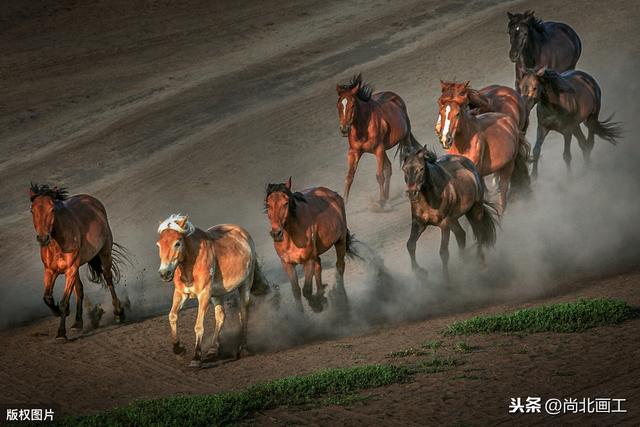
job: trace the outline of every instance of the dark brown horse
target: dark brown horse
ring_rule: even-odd
[[[537,104],[537,113],[538,123],[536,143],[533,152],[533,176],[537,176],[539,159],[542,145],[547,134],[551,129],[560,133],[564,136],[564,150],[563,157],[569,171],[570,170],[571,156],[570,147],[572,135],[576,137],[583,154],[586,163],[589,164],[591,151],[594,145],[594,134],[615,145],[623,133],[619,123],[611,122],[612,116],[603,121],[598,120],[601,107],[601,90],[595,79],[585,72],[575,70],[567,71],[561,74],[543,67],[536,70],[525,70],[520,85],[520,90],[530,110]],[[581,122],[585,124],[588,130],[588,135],[586,139],[580,127]]]
[[[65,189],[51,188],[46,185],[36,185],[32,184],[29,191],[32,217],[44,269],[44,301],[56,316],[60,316],[60,323],[57,335],[57,339],[66,340],[66,318],[69,314],[69,304],[71,292],[76,294],[76,318],[72,328],[81,330],[83,323],[82,316],[83,286],[79,273],[80,266],[88,264],[91,282],[106,284],[111,293],[116,319],[120,321],[124,320],[124,311],[114,289],[114,283],[118,282],[120,277],[119,264],[124,259],[122,248],[113,242],[112,233],[108,223],[106,211],[101,202],[89,195],[76,195],[68,198]],[[53,290],[56,278],[61,274],[65,274],[65,287],[59,306],[54,303]]]
[[[314,311],[322,311],[324,301],[324,286],[321,276],[321,255],[334,246],[336,250],[337,289],[346,302],[346,294],[344,287],[345,255],[356,255],[351,245],[352,241],[347,225],[344,203],[342,197],[332,190],[322,187],[315,187],[296,192],[291,191],[291,177],[286,183],[268,184],[265,204],[265,208],[271,227],[270,235],[273,239],[275,249],[290,280],[292,291],[300,310],[302,310],[301,295],[295,266],[302,263],[304,270],[304,281],[303,294]],[[317,293],[314,297],[312,291],[312,282],[315,275]]]
[[[344,197],[348,202],[349,193],[359,161],[363,153],[370,153],[376,155],[377,165],[376,176],[380,191],[379,205],[383,206],[389,198],[389,190],[392,167],[386,151],[397,145],[401,155],[419,146],[411,132],[411,126],[405,103],[398,95],[392,92],[381,92],[373,94],[370,86],[362,81],[361,75],[357,74],[348,84],[336,85],[338,96],[337,106],[339,117],[340,130],[343,136],[348,138],[349,143],[348,158],[348,171],[345,182]]]
[[[512,118],[522,133],[526,134],[529,122],[529,115],[524,101],[517,91],[507,86],[495,85],[491,85],[478,90],[468,88],[469,107],[476,114],[481,114],[491,112],[506,114]]]
[[[511,46],[509,54],[511,61],[515,63],[516,80],[515,87],[519,89],[519,83],[522,77],[522,70],[544,66],[561,72],[574,69],[581,55],[581,40],[575,31],[567,24],[555,22],[545,22],[535,17],[533,11],[527,11],[523,13],[508,13],[509,22],[508,27]]]
[[[517,123],[509,115],[491,112],[477,115],[472,113],[469,107],[469,83],[441,82],[442,93],[439,99],[439,114],[435,129],[442,145],[449,153],[465,156],[472,161],[481,176],[496,174],[498,179],[499,199],[499,214],[503,215],[507,202],[507,194],[510,184],[514,193],[527,193],[531,190],[527,165],[529,146]]]
[[[473,163],[465,157],[456,155],[446,155],[437,159],[435,154],[424,148],[410,154],[404,159],[402,168],[411,205],[412,222],[411,233],[407,245],[413,270],[417,272],[423,270],[416,261],[415,256],[416,242],[429,225],[440,227],[442,233],[440,251],[445,281],[449,278],[448,266],[449,256],[448,250],[450,231],[454,233],[461,252],[466,248],[466,234],[458,221],[461,216],[466,215],[478,244],[478,254],[480,261],[484,264],[483,247],[494,245],[496,237],[496,227],[495,210],[484,199],[484,184]]]

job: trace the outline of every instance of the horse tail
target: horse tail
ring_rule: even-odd
[[[111,271],[113,284],[119,283],[121,278],[121,265],[126,264],[132,265],[129,257],[128,250],[123,246],[114,242],[112,243],[111,256]],[[104,286],[106,285],[102,261],[99,254],[98,254],[88,262],[88,266],[89,280],[94,283],[100,284]]]
[[[527,163],[528,164],[530,160],[530,153],[531,147],[526,138],[524,132],[520,132],[518,140],[518,151],[515,160],[515,164],[511,179],[511,187],[514,194],[528,196],[531,192],[531,182]]]
[[[495,245],[496,239],[497,217],[497,210],[494,205],[486,201],[483,200],[478,202],[465,214],[471,226],[476,242],[482,246],[491,246]]]
[[[614,145],[616,145],[623,134],[623,131],[621,122],[612,122],[613,114],[606,119],[602,121],[595,119],[591,120],[589,124],[590,130],[596,135]]]
[[[419,143],[414,136],[410,130],[409,132],[409,136],[399,142],[398,147],[393,157],[398,157],[399,153],[399,159],[402,164],[404,157],[414,151],[418,150],[423,147]]]
[[[254,269],[253,282],[251,287],[250,294],[256,296],[263,296],[269,294],[271,291],[271,286],[262,271],[260,263],[256,261]]]
[[[354,244],[356,243],[360,243],[351,232],[347,229],[346,238],[346,252],[347,256],[351,259],[358,258],[356,259],[364,260],[363,256],[355,249]]]

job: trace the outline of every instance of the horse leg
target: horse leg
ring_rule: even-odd
[[[376,179],[378,183],[379,187],[379,203],[380,207],[383,207],[386,201],[385,194],[385,186],[384,165],[386,156],[386,152],[384,151],[384,147],[380,147],[376,153],[377,166],[376,175]]]
[[[113,263],[110,244],[105,246],[99,255],[102,265],[104,278],[112,298],[112,304],[114,308],[114,313],[116,321],[123,323],[125,314],[120,301],[115,291],[113,280],[112,263]]]
[[[189,366],[198,367],[201,363],[201,354],[202,340],[204,333],[204,320],[209,307],[211,296],[209,283],[207,284],[201,292],[197,295],[198,303],[198,310],[194,328],[195,336],[195,345],[194,356]]]
[[[75,329],[83,330],[83,298],[84,300],[83,284],[81,281],[79,271],[76,276],[76,282],[74,288],[74,292],[76,300],[76,311],[75,322],[70,328]]]
[[[305,298],[309,304],[313,311],[318,312],[322,311],[322,304],[313,296],[312,289],[314,275],[316,262],[314,258],[307,260],[304,264],[304,283],[302,293]]]
[[[340,295],[341,299],[341,304],[345,304],[340,307],[347,310],[349,306],[346,292],[344,285],[345,259],[347,247],[346,241],[346,237],[342,238],[342,239],[335,243],[336,255],[336,287]]]
[[[360,150],[349,149],[347,158],[348,162],[348,170],[347,175],[345,179],[345,183],[344,196],[345,203],[348,201],[350,189],[357,169],[358,163],[361,157],[362,153]]]
[[[439,251],[442,263],[443,269],[443,276],[445,283],[449,283],[449,273],[448,268],[449,254],[448,245],[449,247],[450,229],[447,224],[442,224],[440,228],[441,228],[441,240],[440,251]]]
[[[415,273],[421,272],[426,274],[426,270],[419,266],[416,260],[415,254],[416,246],[417,241],[423,233],[427,227],[427,224],[417,218],[413,218],[412,223],[410,236],[407,242],[406,246],[410,256],[412,269]]]
[[[66,341],[66,318],[69,314],[69,307],[70,297],[75,285],[78,270],[78,266],[71,266],[65,273],[65,288],[59,304],[60,314],[60,322],[56,339],[63,341]]]
[[[457,243],[459,248],[460,256],[463,257],[464,255],[466,244],[466,233],[460,224],[458,218],[457,218],[450,221],[450,227],[454,234]]]
[[[567,169],[568,173],[571,173],[571,161],[572,159],[570,146],[571,144],[571,140],[572,136],[570,132],[566,132],[563,134],[564,138],[564,145],[563,158],[566,164]]]
[[[384,184],[384,198],[385,202],[389,200],[390,186],[390,182],[392,174],[392,166],[390,161],[385,151],[383,158],[384,162],[383,166]]]
[[[298,276],[294,264],[287,263],[283,261],[282,264],[284,269],[288,276],[291,286],[293,296],[300,311],[303,312],[303,306],[301,302],[301,289],[300,291]]]
[[[186,353],[186,349],[180,342],[177,333],[177,326],[178,314],[187,298],[187,296],[177,291],[174,291],[172,305],[171,309],[169,313],[169,322],[171,331],[171,335],[173,348],[173,353],[177,356],[181,356]]]
[[[498,212],[499,216],[503,215],[506,209],[507,201],[507,196],[509,188],[510,180],[512,174],[515,166],[515,160],[510,163],[497,172],[498,178],[498,189],[499,195]]]
[[[589,166],[590,164],[590,155],[593,148],[593,141],[588,141],[581,129],[579,124],[573,129],[573,133],[578,141],[580,147],[582,151],[584,160],[586,165]],[[590,136],[592,131],[589,131]]]
[[[45,303],[51,310],[56,317],[60,316],[60,311],[59,307],[55,304],[53,296],[53,290],[55,282],[59,274],[49,269],[45,269],[44,276],[44,294],[43,299]]]
[[[207,355],[207,359],[211,358],[215,358],[219,355],[220,341],[220,333],[225,320],[225,314],[223,304],[223,297],[211,297],[214,305],[215,319],[215,327],[213,339],[213,345],[209,351]]]
[[[240,302],[239,319],[241,327],[241,340],[237,351],[236,358],[246,357],[250,355],[250,351],[248,349],[247,341],[248,331],[249,313],[250,293],[248,290],[247,283],[239,288],[240,298]],[[252,280],[247,282],[251,284]]]
[[[324,292],[326,285],[322,281],[322,275],[321,260],[318,256],[315,261],[314,272],[315,281],[317,290],[316,297],[319,303],[324,303],[325,299],[324,296]]]
[[[542,126],[538,121],[536,142],[533,151],[533,158],[532,177],[537,179],[538,173],[538,163],[540,156],[543,143],[549,131],[550,130]]]

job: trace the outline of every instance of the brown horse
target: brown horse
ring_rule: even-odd
[[[611,122],[612,116],[603,121],[598,120],[601,107],[601,90],[595,79],[585,72],[575,70],[567,71],[561,74],[543,67],[536,70],[524,70],[520,85],[520,90],[526,100],[529,110],[537,104],[537,113],[538,123],[536,143],[533,152],[533,176],[537,176],[539,159],[542,145],[547,134],[551,129],[560,133],[564,136],[564,150],[563,157],[568,170],[570,170],[571,156],[570,147],[572,135],[575,135],[582,150],[585,161],[588,165],[590,161],[590,154],[594,145],[594,134],[615,145],[623,133],[619,123]],[[586,139],[580,127],[581,122],[585,124],[588,130],[588,135]]]
[[[337,290],[346,301],[346,294],[344,287],[345,255],[357,255],[352,247],[352,237],[348,229],[343,198],[335,192],[323,187],[308,188],[300,192],[292,192],[291,177],[286,183],[268,184],[265,204],[265,208],[271,227],[270,234],[274,242],[275,249],[289,278],[294,296],[300,310],[302,310],[301,295],[295,266],[302,263],[304,269],[304,286],[302,292],[312,309],[318,312],[322,310],[325,301],[320,256],[333,246],[336,250]],[[314,296],[312,292],[312,283],[314,276],[318,293]]]
[[[574,69],[581,55],[581,40],[575,31],[567,24],[555,22],[545,22],[535,17],[533,11],[527,11],[523,13],[508,13],[508,28],[511,46],[509,54],[511,61],[515,63],[516,80],[515,87],[519,90],[523,70],[528,68],[547,67],[561,72]]]
[[[517,124],[508,114],[496,113],[472,114],[469,107],[468,87],[470,83],[441,82],[442,94],[439,99],[439,114],[435,129],[443,147],[450,154],[457,154],[467,157],[473,162],[481,176],[496,174],[498,179],[499,197],[499,214],[503,215],[507,202],[507,192],[511,183],[514,193],[528,193],[530,189],[528,169],[526,164],[529,154],[529,146]]]
[[[236,225],[225,224],[212,227],[205,231],[195,227],[185,215],[172,215],[158,226],[159,239],[157,243],[161,263],[159,273],[162,280],[166,282],[173,280],[174,286],[173,302],[169,315],[174,354],[182,355],[187,351],[180,343],[177,333],[178,313],[188,298],[198,299],[198,312],[194,329],[196,337],[195,350],[191,366],[201,366],[201,347],[204,330],[204,320],[211,299],[214,305],[215,317],[214,343],[207,355],[207,361],[217,358],[220,346],[220,334],[225,318],[223,299],[226,295],[238,289],[240,298],[239,318],[241,326],[241,340],[236,354],[237,358],[248,354],[247,344],[248,310],[251,295],[262,295],[269,291],[269,287],[259,267],[253,241],[247,231]]]
[[[57,339],[66,340],[66,318],[69,314],[69,306],[71,291],[76,295],[76,318],[72,328],[82,330],[83,322],[82,316],[83,286],[79,273],[80,266],[88,264],[91,282],[106,284],[111,294],[115,317],[119,321],[124,321],[124,311],[114,289],[114,283],[118,282],[120,277],[119,262],[126,260],[122,247],[114,243],[105,208],[100,201],[89,195],[76,195],[69,198],[65,189],[43,185],[31,184],[29,192],[33,222],[44,268],[44,302],[60,320]],[[53,290],[56,278],[61,274],[65,274],[65,287],[59,306],[54,303]]]
[[[469,108],[476,114],[481,114],[490,112],[501,113],[505,114],[512,118],[522,133],[526,134],[529,122],[529,117],[525,102],[516,90],[506,86],[496,85],[491,85],[478,90],[468,88]]]
[[[381,92],[373,94],[372,89],[368,84],[362,82],[361,73],[352,78],[349,83],[336,86],[338,97],[337,107],[339,116],[340,131],[344,137],[348,137],[349,144],[348,157],[348,172],[345,180],[344,199],[348,202],[349,193],[359,161],[363,153],[370,153],[376,155],[377,165],[376,176],[380,191],[379,205],[383,206],[389,198],[389,190],[392,167],[386,151],[397,145],[401,156],[412,148],[420,147],[411,132],[411,126],[405,103],[398,95],[392,92]]]
[[[460,251],[464,251],[466,243],[466,233],[458,222],[461,216],[466,215],[478,244],[478,257],[484,265],[483,247],[494,245],[496,236],[496,221],[493,208],[484,199],[484,184],[473,163],[466,157],[455,155],[446,155],[437,159],[435,154],[425,147],[405,157],[402,168],[411,205],[412,223],[411,232],[407,245],[413,270],[417,272],[424,271],[415,260],[416,243],[429,224],[439,227],[442,233],[440,251],[445,282],[449,279],[448,265],[449,255],[448,251],[450,231],[454,232]]]

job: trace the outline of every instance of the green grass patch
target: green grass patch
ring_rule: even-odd
[[[431,350],[435,351],[436,350],[442,346],[442,341],[438,340],[432,340],[425,342],[422,346],[422,348]]]
[[[441,358],[437,357],[433,357],[433,358],[429,360],[423,361],[418,369],[419,372],[433,373],[442,372],[456,367],[464,364],[464,362],[450,357]]]
[[[610,299],[581,299],[574,302],[544,305],[537,307],[523,309],[498,315],[477,316],[466,320],[455,322],[444,331],[445,334],[454,335],[501,332],[506,333],[525,332],[529,333],[540,332],[578,332],[599,326],[617,324],[636,316],[634,309],[622,301]]]
[[[411,348],[407,349],[390,352],[387,357],[395,358],[399,358],[411,356],[422,356],[430,354],[428,351],[414,348]]]
[[[455,344],[454,349],[456,352],[463,353],[470,353],[478,349],[478,347],[476,346],[471,346],[464,342],[459,342]]]
[[[357,394],[352,394],[348,395],[337,395],[331,396],[321,401],[322,405],[334,405],[346,407],[352,406],[356,404],[363,403],[373,398],[370,396],[365,396]]]
[[[289,377],[251,386],[239,392],[226,392],[212,395],[184,396],[134,402],[129,405],[94,415],[75,417],[68,417],[55,424],[63,426],[146,426],[155,425],[178,426],[201,426],[224,425],[236,423],[248,417],[256,411],[284,405],[299,405],[313,402],[314,399],[350,396],[360,390],[401,382],[409,378],[415,371],[408,368],[389,365],[369,365],[363,366],[322,370],[308,375]]]

